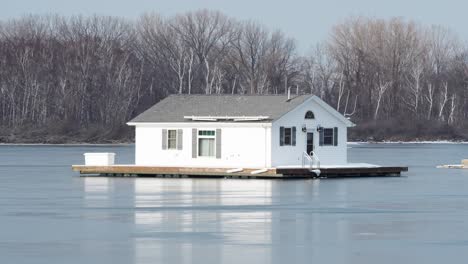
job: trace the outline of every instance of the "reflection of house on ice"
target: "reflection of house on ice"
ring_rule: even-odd
[[[149,234],[135,239],[135,253],[137,262],[153,259],[163,263],[198,263],[203,260],[207,263],[221,263],[223,259],[236,259],[232,250],[235,244],[241,245],[247,243],[254,245],[263,245],[271,240],[271,211],[258,208],[271,205],[271,181],[254,181],[246,184],[239,181],[197,180],[184,179],[175,181],[171,180],[138,179],[135,183],[135,223],[137,231]],[[262,263],[265,256],[264,248],[255,249],[256,253],[253,257],[258,259]]]
[[[84,220],[77,223],[76,228],[89,236],[78,248],[85,255],[93,255],[96,251],[111,252],[118,245],[123,263],[204,263],[243,262],[246,258],[255,263],[303,263],[311,257],[330,260],[334,263],[359,262],[359,257],[355,253],[360,250],[350,245],[352,241],[387,238],[398,232],[402,234],[411,233],[409,228],[421,228],[413,220],[411,214],[400,214],[401,209],[397,209],[398,223],[381,208],[393,208],[400,205],[394,201],[375,201],[381,203],[376,210],[374,204],[361,204],[359,197],[346,181],[275,181],[253,180],[247,181],[233,180],[153,179],[149,178],[129,179],[83,178],[83,209],[78,216]],[[115,256],[105,255],[101,262],[112,262]],[[368,184],[367,188],[373,187],[373,181],[359,181],[359,185]],[[376,218],[380,218],[379,225],[375,224]],[[338,250],[343,254],[335,254]]]
[[[109,200],[109,195],[112,188],[111,182],[110,184],[111,179],[103,177],[88,177],[83,179],[84,184],[85,204],[86,206],[90,205],[91,206],[108,206]]]
[[[222,263],[226,261],[236,263],[246,259],[254,263],[293,263],[297,260],[309,259],[310,255],[333,254],[333,246],[326,252],[317,252],[317,245],[340,243],[349,238],[348,222],[342,219],[337,221],[326,211],[331,210],[332,215],[338,213],[327,207],[314,206],[309,201],[316,200],[317,204],[326,205],[326,201],[320,201],[322,191],[343,199],[342,208],[347,207],[346,197],[347,191],[344,184],[333,185],[339,189],[320,190],[320,181],[310,181],[305,183],[265,181],[257,180],[247,181],[192,180],[188,179],[173,180],[137,179],[135,183],[135,228],[138,234],[135,239],[135,261],[142,262],[151,260],[161,263],[173,262],[178,263]]]
[[[121,246],[127,262],[146,263],[205,263],[242,262],[248,259],[256,263],[292,263],[303,262],[313,256],[319,259],[333,259],[332,263],[345,263],[354,257],[355,248],[349,246],[350,241],[374,238],[385,234],[386,230],[394,230],[395,226],[373,226],[374,217],[389,217],[380,213],[370,218],[368,212],[372,210],[372,205],[362,205],[358,202],[350,202],[350,196],[357,197],[349,187],[349,182],[339,181],[292,181],[183,179],[155,179],[149,178],[129,179],[83,178],[83,213],[79,216],[86,220],[76,225],[87,234],[93,234],[89,244],[85,243],[79,249],[86,254],[91,254],[97,250],[95,240],[100,242],[99,250],[110,250],[117,243]],[[401,215],[399,227],[403,233],[408,227]],[[333,254],[338,250],[349,253],[349,258],[343,259],[346,254]],[[112,260],[113,256],[108,255],[108,260]],[[393,225],[389,218],[388,225]]]

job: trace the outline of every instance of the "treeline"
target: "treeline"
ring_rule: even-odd
[[[31,16],[0,22],[0,141],[13,142],[17,141],[56,142],[73,140],[86,141],[128,140],[132,132],[126,128],[125,122],[161,99],[172,93],[195,94],[284,94],[289,88],[294,93],[315,93],[359,125],[352,133],[355,139],[372,137],[383,138],[425,135],[429,138],[441,136],[463,138],[468,116],[467,49],[449,30],[439,27],[427,27],[401,19],[384,20],[363,18],[352,18],[334,27],[329,40],[320,44],[307,56],[298,53],[294,40],[279,31],[272,31],[260,24],[249,21],[239,21],[214,11],[201,10],[164,18],[156,14],[147,14],[134,21],[111,17],[91,17]]]

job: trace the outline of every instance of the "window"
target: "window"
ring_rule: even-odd
[[[284,131],[284,145],[291,145],[291,133],[292,135],[291,130],[293,129],[289,128],[285,128]]]
[[[313,112],[311,111],[307,111],[305,115],[305,119],[315,119],[315,116]]]
[[[323,145],[328,146],[334,145],[333,144],[333,129],[331,128],[325,128],[324,131],[324,136]]]
[[[177,130],[168,130],[167,143],[168,149],[177,149]]]
[[[337,146],[338,144],[338,128],[336,127],[334,128],[322,128],[320,131],[320,146]]]
[[[198,133],[198,156],[201,157],[215,157],[215,131],[213,130],[199,130]]]
[[[296,127],[280,127],[280,146],[295,146],[296,144]]]
[[[215,136],[215,131],[211,130],[199,130],[198,132],[199,136]]]

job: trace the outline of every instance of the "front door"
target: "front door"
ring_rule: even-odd
[[[311,153],[314,149],[314,134],[311,132],[307,132],[306,135],[306,150],[307,154],[312,155],[310,156],[314,155]]]

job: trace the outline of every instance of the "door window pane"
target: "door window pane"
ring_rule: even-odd
[[[307,143],[306,141],[307,147],[306,146],[307,150],[306,149],[307,154],[312,154],[310,153],[314,150],[313,147],[314,142],[313,141],[313,133],[307,133]]]

